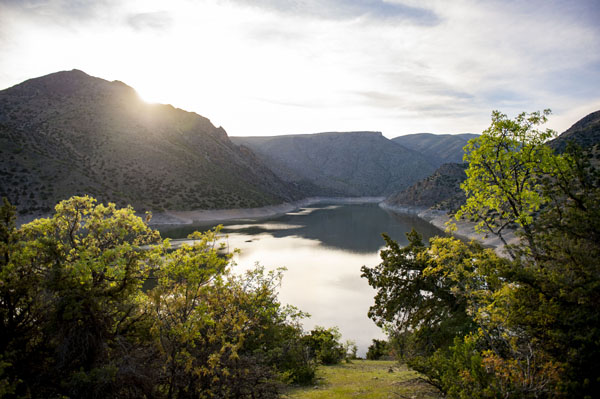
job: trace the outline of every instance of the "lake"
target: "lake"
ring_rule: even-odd
[[[307,331],[318,325],[327,327],[338,326],[343,336],[342,340],[352,340],[358,345],[360,357],[364,355],[373,338],[385,338],[384,334],[367,315],[368,309],[372,305],[375,292],[360,275],[360,268],[364,265],[371,267],[380,263],[379,252],[385,245],[380,233],[386,233],[401,244],[407,244],[405,233],[414,228],[426,239],[435,235],[443,235],[442,231],[413,215],[393,213],[382,209],[376,204],[356,204],[334,205],[320,204],[280,216],[261,220],[241,220],[223,223],[229,247],[241,249],[241,253],[234,258],[237,264],[234,270],[242,271],[252,267],[257,262],[269,270],[281,267],[287,267],[279,294],[280,302],[294,305],[312,316],[303,323]],[[206,230],[212,226],[203,225],[188,225],[176,227],[164,227],[160,229],[163,237],[171,237],[175,246],[194,230]]]

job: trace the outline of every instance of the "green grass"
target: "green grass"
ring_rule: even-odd
[[[422,398],[432,399],[440,397],[433,388],[419,378],[419,374],[394,361],[383,361],[355,360],[351,362],[333,366],[320,366],[317,371],[318,384],[311,386],[290,388],[283,397],[289,399],[329,399],[362,398],[374,399],[383,398],[413,399]]]

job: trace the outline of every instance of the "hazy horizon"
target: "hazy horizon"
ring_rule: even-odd
[[[512,117],[519,112],[550,108],[554,111],[547,126],[561,132],[586,115],[600,108],[600,25],[600,4],[596,1],[475,1],[355,0],[178,0],[167,3],[151,0],[105,0],[87,3],[73,0],[0,0],[0,90],[29,79],[64,70],[79,69],[91,75],[111,81],[119,80],[134,88],[144,100],[171,105],[203,116],[225,129],[230,136],[265,136],[342,131],[378,131],[388,138],[415,133],[457,134],[479,133],[489,126],[491,110],[500,110]]]

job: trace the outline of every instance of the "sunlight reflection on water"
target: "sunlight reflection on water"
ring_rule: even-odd
[[[364,265],[371,267],[380,263],[379,252],[385,244],[380,234],[385,231],[402,245],[407,243],[405,234],[413,227],[426,238],[443,233],[415,216],[389,213],[372,204],[357,205],[353,204],[305,208],[282,216],[266,220],[234,222],[224,227],[228,247],[241,249],[241,253],[235,256],[234,272],[241,273],[259,263],[269,271],[281,267],[287,267],[279,294],[281,302],[293,305],[312,315],[303,323],[306,330],[310,330],[316,325],[339,327],[344,339],[354,340],[359,348],[358,354],[363,357],[373,338],[384,338],[384,334],[367,316],[368,309],[372,305],[375,292],[361,276],[360,268]],[[184,237],[195,228],[190,226],[167,231],[163,235],[174,237]],[[174,246],[186,240],[174,239]]]

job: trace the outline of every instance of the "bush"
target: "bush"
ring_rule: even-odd
[[[0,211],[0,388],[3,397],[180,398],[205,397],[265,398],[276,397],[283,382],[311,382],[314,377],[315,362],[299,322],[305,315],[293,307],[281,306],[276,293],[283,271],[266,272],[258,266],[240,277],[229,272],[231,254],[219,241],[219,229],[190,235],[191,243],[171,252],[169,244],[130,208],[117,209],[114,204],[98,205],[91,197],[74,197],[58,204],[52,217],[36,220],[16,230],[14,209],[6,200]],[[151,288],[142,289],[149,276],[156,280]]]
[[[366,356],[367,360],[376,360],[389,358],[391,353],[389,345],[387,341],[383,340],[373,339],[372,342],[373,342],[368,348]]]
[[[346,356],[346,352],[340,342],[341,335],[336,327],[327,329],[317,325],[305,338],[305,342],[311,350],[313,355],[319,363],[326,365],[331,365],[340,363]]]

